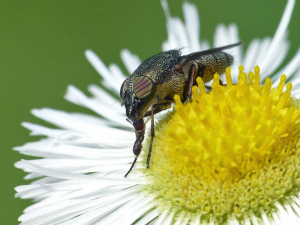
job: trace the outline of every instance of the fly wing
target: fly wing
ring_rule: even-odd
[[[195,60],[205,55],[212,54],[216,53],[221,52],[224,50],[238,46],[244,44],[241,42],[234,44],[217,48],[209,49],[204,51],[191,53],[192,54],[186,55],[181,57],[181,63],[184,64],[192,60]]]

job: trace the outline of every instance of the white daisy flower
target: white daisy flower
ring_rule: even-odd
[[[300,175],[300,130],[298,125],[300,116],[299,101],[290,96],[300,97],[300,48],[289,64],[278,70],[286,56],[289,48],[287,32],[295,1],[288,1],[278,28],[273,38],[254,39],[243,54],[241,46],[235,49],[235,62],[245,66],[232,71],[232,82],[229,69],[226,73],[227,87],[219,86],[217,81],[212,83],[213,88],[211,94],[206,94],[202,80],[198,79],[200,96],[194,86],[193,96],[197,101],[184,105],[176,98],[176,112],[173,117],[160,113],[155,116],[156,121],[163,117],[156,126],[157,137],[154,143],[150,170],[145,169],[146,154],[142,153],[135,168],[125,180],[124,176],[133,160],[132,146],[135,140],[135,135],[131,125],[126,121],[125,109],[118,104],[111,104],[117,101],[121,85],[126,77],[117,65],[111,64],[108,68],[92,50],[86,50],[86,57],[103,79],[102,84],[114,94],[109,93],[98,86],[92,85],[87,88],[94,97],[88,97],[74,86],[69,86],[65,98],[69,101],[94,111],[99,117],[78,113],[69,113],[48,108],[31,110],[35,116],[55,125],[57,129],[50,128],[26,122],[21,125],[32,131],[32,135],[41,135],[47,137],[36,142],[29,143],[14,149],[23,154],[40,158],[33,160],[20,160],[15,166],[29,173],[24,179],[36,179],[31,184],[16,187],[16,196],[25,199],[33,199],[35,203],[24,210],[19,219],[22,225],[51,224],[164,224],[300,224],[300,201],[299,197]],[[183,3],[184,21],[171,16],[166,2],[162,1],[167,20],[168,40],[163,43],[163,50],[183,47],[183,54],[207,49],[211,45],[205,40],[200,42],[199,33],[199,20],[196,7],[189,3]],[[237,43],[239,39],[237,26],[233,24],[227,27],[223,25],[218,26],[215,33],[214,47]],[[142,61],[127,50],[122,50],[121,57],[129,73],[133,72]],[[260,65],[260,70],[256,66],[254,73],[250,72],[248,81],[244,71],[248,73],[255,65]],[[276,88],[272,89],[270,75]],[[294,85],[289,84],[284,88],[287,79]],[[260,87],[260,80],[267,81]],[[144,141],[144,149],[149,149]],[[199,108],[196,102],[202,103]]]

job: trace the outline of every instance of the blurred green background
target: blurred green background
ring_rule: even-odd
[[[100,77],[84,57],[84,51],[89,48],[96,52],[106,64],[117,63],[126,72],[119,55],[121,49],[127,48],[133,53],[138,55],[142,60],[161,51],[161,44],[167,37],[165,26],[165,18],[159,1],[149,0],[103,1],[99,0],[84,1],[74,0],[70,1],[54,0],[50,1],[14,0],[6,1],[0,0],[0,59],[1,127],[1,160],[0,167],[1,179],[0,192],[1,196],[0,213],[0,224],[18,224],[17,219],[21,214],[23,209],[32,202],[14,198],[14,187],[28,182],[23,180],[24,172],[14,168],[14,163],[23,158],[29,158],[12,151],[12,147],[39,139],[35,137],[29,137],[29,132],[19,124],[23,121],[28,121],[42,124],[46,124],[30,114],[31,108],[49,107],[69,111],[91,112],[67,102],[63,98],[67,85],[72,84],[85,91],[87,86],[92,83],[99,83]],[[255,37],[263,38],[274,34],[287,1],[271,0],[257,0],[203,1],[189,1],[196,4],[200,13],[201,25],[201,37],[212,41],[216,25],[220,23],[228,24],[233,22],[238,25],[241,39],[247,44]],[[294,55],[300,45],[300,33],[299,29],[300,13],[300,2],[295,7],[291,23],[289,27],[289,38],[291,44],[288,60]],[[168,2],[172,15],[182,17],[182,1],[174,0]]]

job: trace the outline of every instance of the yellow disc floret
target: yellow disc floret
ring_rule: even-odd
[[[241,65],[237,84],[232,83],[230,69],[226,69],[226,77],[227,85],[223,86],[219,85],[219,75],[215,74],[211,90],[208,94],[201,78],[197,78],[198,87],[193,87],[193,99],[185,104],[181,102],[179,96],[175,96],[175,111],[166,115],[155,127],[156,135],[153,145],[150,167],[145,173],[149,182],[147,191],[154,193],[163,208],[169,207],[179,214],[186,213],[197,215],[201,215],[201,221],[208,222],[212,220],[222,224],[231,218],[235,218],[242,221],[252,215],[260,216],[263,212],[269,215],[276,210],[276,204],[292,200],[293,195],[299,192],[300,178],[300,110],[297,106],[297,100],[291,98],[292,83],[288,83],[284,92],[286,76],[282,75],[280,82],[276,88],[272,88],[271,78],[267,78],[264,85],[260,85],[259,67],[255,67],[254,71],[246,75]],[[144,160],[146,160],[147,150],[144,154]],[[143,149],[148,149],[147,144]]]

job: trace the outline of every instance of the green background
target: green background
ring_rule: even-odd
[[[29,137],[29,132],[19,124],[23,121],[28,121],[42,124],[46,124],[29,113],[32,108],[49,107],[69,111],[91,112],[67,102],[63,98],[67,85],[72,84],[85,91],[87,86],[92,83],[99,83],[100,77],[84,57],[84,51],[89,48],[96,52],[106,64],[117,63],[126,72],[119,55],[121,49],[126,48],[143,59],[161,51],[161,43],[168,38],[165,27],[165,18],[159,1],[150,0],[138,1],[129,0],[123,1],[82,1],[74,0],[70,1],[54,0],[50,1],[14,0],[6,1],[0,0],[0,7],[0,107],[1,150],[0,175],[1,180],[0,191],[0,224],[18,224],[17,219],[22,210],[32,202],[14,198],[14,187],[29,182],[23,181],[24,172],[14,168],[14,163],[22,158],[29,158],[11,150],[15,146],[19,146],[39,138]],[[196,4],[200,13],[201,25],[201,37],[212,41],[216,25],[220,23],[228,24],[234,22],[238,25],[241,39],[247,44],[255,37],[263,38],[274,34],[287,1],[271,0],[246,0],[219,1],[213,0],[203,1],[189,1]],[[289,29],[289,38],[291,44],[288,60],[294,55],[300,45],[300,33],[299,29],[300,13],[300,3],[297,2]],[[182,18],[182,1],[172,0],[169,4],[172,15],[176,15]]]

